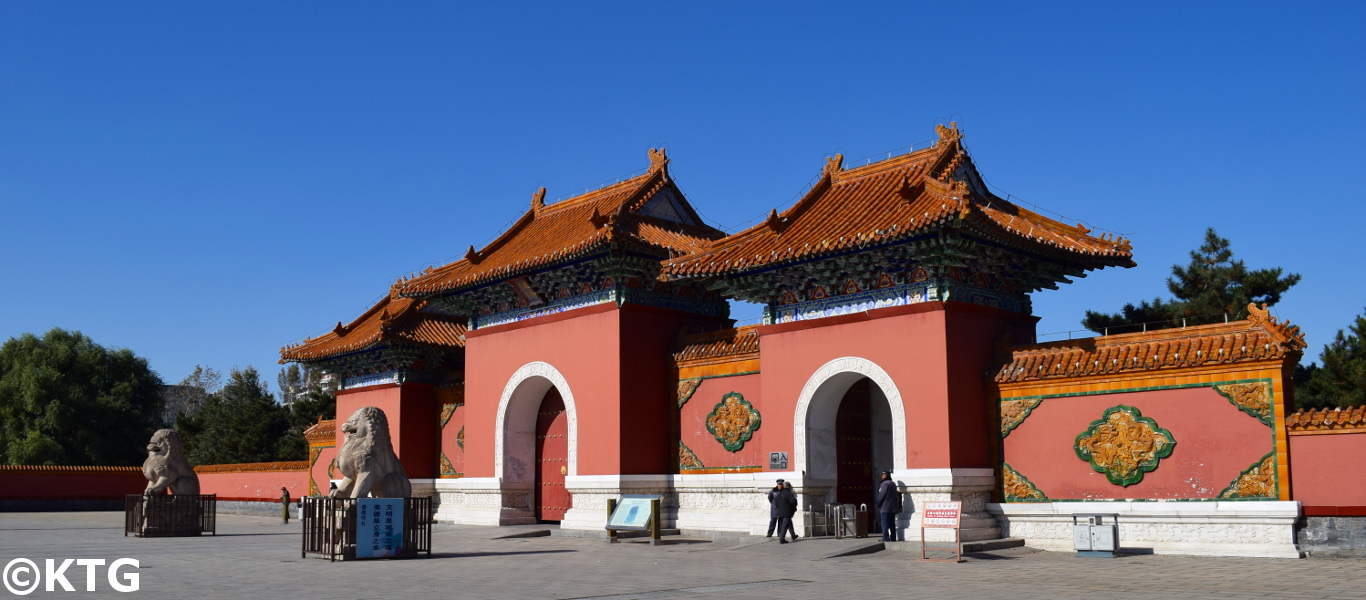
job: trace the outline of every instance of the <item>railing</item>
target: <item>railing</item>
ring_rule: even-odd
[[[302,499],[302,520],[303,534],[301,556],[316,555],[332,560],[351,560],[370,557],[358,556],[358,526],[360,522],[360,499],[319,496],[310,496]],[[423,497],[403,498],[402,540],[391,556],[376,556],[384,558],[411,558],[425,552],[427,557],[431,557],[432,499]]]
[[[197,536],[207,532],[216,536],[216,495],[154,495],[130,494],[125,497],[125,536],[132,534],[138,537],[172,537]]]

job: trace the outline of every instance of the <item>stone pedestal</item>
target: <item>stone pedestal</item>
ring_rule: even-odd
[[[1072,515],[1082,513],[1103,513],[1118,514],[1120,551],[1167,554],[1298,558],[1302,555],[1295,545],[1294,527],[1299,514],[1299,503],[1282,501],[1118,501],[1015,503],[989,504],[989,511],[1000,516],[1006,535],[1024,539],[1027,546],[1046,550],[1074,551]]]
[[[994,475],[992,469],[914,469],[893,472],[893,479],[903,491],[903,512],[898,515],[897,524],[901,528],[902,540],[919,541],[922,514],[918,507],[926,501],[962,501],[961,538],[963,542],[998,539],[1002,536],[996,517],[988,512],[987,507],[994,484]],[[929,541],[953,541],[953,531],[945,529],[934,528],[926,530],[925,535]]]

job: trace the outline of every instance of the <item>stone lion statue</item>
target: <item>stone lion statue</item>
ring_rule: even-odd
[[[344,478],[330,496],[340,498],[405,498],[411,496],[411,486],[404,469],[393,449],[386,414],[376,407],[362,407],[354,412],[342,427],[345,437],[336,459],[337,465]]]
[[[160,429],[154,433],[147,447],[148,456],[143,465],[143,472],[149,482],[143,493],[147,495],[155,495],[165,493],[177,495],[199,495],[200,489],[198,477],[187,460],[179,434],[172,429]]]

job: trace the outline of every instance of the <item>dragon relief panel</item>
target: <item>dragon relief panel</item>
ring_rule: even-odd
[[[1017,502],[1044,501],[1049,500],[1030,480],[1013,469],[1010,465],[1003,463],[1002,477],[1005,500]]]
[[[1216,385],[1214,389],[1242,411],[1258,419],[1264,424],[1271,426],[1273,421],[1270,384],[1264,381],[1257,382]]]
[[[679,445],[679,470],[690,469],[702,469],[706,467],[702,462],[690,448],[680,440]]]
[[[733,452],[739,451],[752,438],[753,434],[761,425],[761,414],[738,392],[731,392],[726,394],[707,416],[706,421],[707,429],[726,450]]]
[[[1278,497],[1276,479],[1274,450],[1243,471],[1230,485],[1220,492],[1218,497],[1222,499],[1274,499]]]
[[[702,382],[700,377],[695,379],[684,379],[678,381],[677,398],[677,405],[680,409],[685,405],[695,392]]]
[[[1042,401],[1042,397],[1034,397],[1000,401],[1001,436],[1005,437],[1014,429],[1019,426]]]
[[[1078,457],[1090,463],[1095,471],[1105,474],[1110,483],[1126,487],[1141,482],[1145,473],[1155,470],[1162,459],[1171,455],[1176,443],[1170,432],[1158,426],[1154,419],[1143,417],[1138,408],[1122,405],[1108,408],[1099,420],[1092,422],[1087,430],[1077,436],[1074,448]]]

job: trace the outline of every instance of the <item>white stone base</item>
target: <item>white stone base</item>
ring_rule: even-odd
[[[779,477],[792,483],[800,501],[799,511],[822,510],[832,495],[833,481],[805,480],[795,473],[761,472],[693,475],[641,475],[567,476],[565,485],[571,496],[571,507],[560,524],[562,530],[602,531],[607,520],[606,501],[627,494],[649,494],[662,496],[662,529],[765,535],[771,512],[766,495]],[[963,500],[963,541],[1000,538],[996,519],[984,511],[993,479],[990,469],[921,469],[894,472],[894,479],[903,487],[905,511],[897,516],[905,539],[919,536],[919,516],[914,507],[927,500]],[[438,498],[437,521],[451,524],[508,525],[536,522],[530,502],[534,495],[530,484],[507,484],[496,478],[427,479],[422,487]],[[805,520],[800,511],[793,521],[798,534],[806,537]],[[930,530],[930,540],[951,539],[951,531]],[[876,535],[877,523],[872,522],[870,535]]]
[[[1303,557],[1294,544],[1294,526],[1300,511],[1299,502],[1263,501],[1107,501],[1101,502],[1005,503],[987,505],[987,510],[1000,519],[1004,536],[1022,538],[1028,546],[1044,550],[1074,551],[1072,515],[1086,513],[1119,514],[1119,548],[1161,554],[1297,558]]]
[[[531,503],[534,496],[531,484],[513,484],[503,482],[496,478],[433,479],[432,491],[438,502],[435,519],[440,523],[499,526],[536,523]]]

